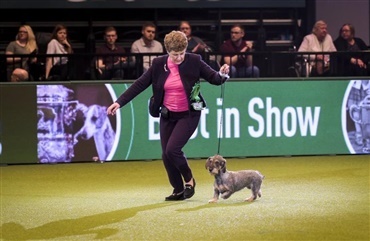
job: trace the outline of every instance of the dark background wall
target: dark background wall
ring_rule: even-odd
[[[201,7],[206,8],[265,8],[304,7],[306,0],[229,0],[51,0],[0,0],[0,8],[78,8],[95,8],[99,9],[106,8],[197,8]]]
[[[254,18],[247,11],[251,9],[272,9],[283,12],[287,9],[299,9],[297,18],[301,19],[300,25],[302,35],[310,32],[313,24],[316,20],[321,19],[325,20],[329,26],[329,31],[333,36],[337,36],[338,30],[342,24],[348,22],[354,24],[356,28],[357,36],[362,38],[368,44],[370,44],[370,20],[369,16],[370,8],[369,0],[256,0],[149,0],[49,0],[0,0],[0,20],[1,24],[0,29],[0,41],[8,41],[1,35],[5,30],[1,28],[32,20],[41,22],[60,21],[71,21],[84,19],[88,21],[91,17],[86,15],[86,11],[94,13],[94,17],[99,20],[116,21],[130,19],[137,19],[140,17],[143,21],[147,18],[153,20],[167,17],[176,20],[176,17],[181,16],[181,19],[206,19],[210,17],[217,21],[218,14],[210,16],[208,10],[217,10],[238,9],[246,14],[234,14],[235,18],[245,19]],[[155,9],[163,9],[163,11],[155,13],[157,16],[148,15],[146,11]],[[183,15],[183,9],[191,9],[196,10],[189,14]],[[43,9],[47,10],[46,12],[36,13],[33,9]],[[63,10],[79,9],[78,13],[71,11],[60,11]],[[111,10],[122,10],[121,14]],[[127,17],[126,9],[131,9]],[[300,41],[302,36],[299,37],[296,41]]]
[[[370,30],[370,17],[369,19],[370,7],[369,0],[316,0],[316,19],[322,19],[328,23],[328,30],[332,37],[337,38],[340,27],[345,23],[351,23],[355,26],[356,30],[356,36],[362,38],[366,44],[370,45],[370,38],[369,34]]]

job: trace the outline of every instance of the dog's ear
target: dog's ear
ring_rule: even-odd
[[[205,169],[208,169],[208,163],[211,161],[211,157],[209,157],[206,162],[205,165]]]
[[[106,114],[105,107],[97,105],[94,105],[93,110],[94,110],[93,114],[94,112],[94,116],[98,118],[103,115]]]
[[[220,168],[221,166],[220,170],[224,173],[226,172],[226,160],[224,158],[220,157]]]
[[[95,123],[97,128],[101,128],[103,125],[107,116],[106,113],[106,107],[102,106],[100,106],[96,105],[94,109],[94,117],[96,118],[96,122]]]
[[[85,116],[87,111],[88,111],[88,107],[85,105],[81,103],[78,103],[76,109],[77,111],[81,111]]]

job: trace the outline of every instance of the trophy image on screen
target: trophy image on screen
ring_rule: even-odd
[[[363,141],[363,152],[366,153],[370,153],[370,95],[367,95],[360,103],[359,105],[355,105],[355,104],[350,107],[350,116],[352,120],[356,123],[360,125],[361,129],[361,133]]]
[[[75,99],[73,90],[69,89],[62,85],[37,85],[37,114],[38,122],[37,127],[38,147],[38,159],[40,163],[72,162],[71,161],[74,155],[73,130],[73,123],[76,117],[76,111],[78,103]]]

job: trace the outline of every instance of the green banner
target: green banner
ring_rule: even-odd
[[[294,80],[246,81],[229,81],[221,86],[213,86],[206,82],[201,81],[201,91],[207,102],[207,107],[203,110],[198,128],[183,150],[188,158],[204,158],[218,153],[227,157],[300,155],[370,154],[370,80]],[[120,109],[115,116],[107,116],[106,109],[131,85],[122,83],[83,82],[37,84],[5,84],[0,86],[0,163],[45,163],[117,160],[132,160],[161,159],[161,150],[159,136],[159,118],[152,118],[148,112],[148,101],[152,94],[150,87],[128,104]]]
[[[184,150],[188,157],[205,157],[218,153],[218,145],[222,155],[230,157],[247,156],[306,155],[368,153],[368,149],[366,135],[370,133],[364,133],[362,144],[356,144],[354,138],[355,134],[354,123],[349,114],[348,101],[350,91],[355,81],[314,80],[316,81],[278,81],[244,82],[227,82],[223,87],[213,86],[205,82],[201,83],[201,90],[206,99],[208,107],[202,111],[202,117],[198,128]],[[150,117],[147,110],[148,100],[151,95],[151,89],[149,88],[121,110],[117,121],[120,125],[120,136],[113,159],[117,160],[140,159],[161,159],[161,151],[158,131],[159,119]],[[128,86],[123,87],[119,83],[112,86],[117,96],[121,94]],[[366,115],[366,106],[361,106],[357,103],[360,112]],[[366,94],[367,80],[360,81]]]

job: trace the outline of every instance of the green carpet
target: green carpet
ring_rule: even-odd
[[[165,202],[163,198],[172,192],[161,161],[144,161],[93,163],[14,165],[0,167],[1,173],[1,240],[158,240],[162,241],[189,240],[347,240],[355,241],[370,240],[370,175],[370,155],[357,155],[351,156],[272,157],[267,158],[227,159],[227,170],[256,169],[266,176],[262,185],[262,197],[250,204],[242,201],[251,194],[249,190],[239,191],[226,200],[221,199],[215,204],[207,204],[213,193],[213,177],[205,170],[205,160],[189,160],[197,183],[195,196],[189,200],[178,202]]]

